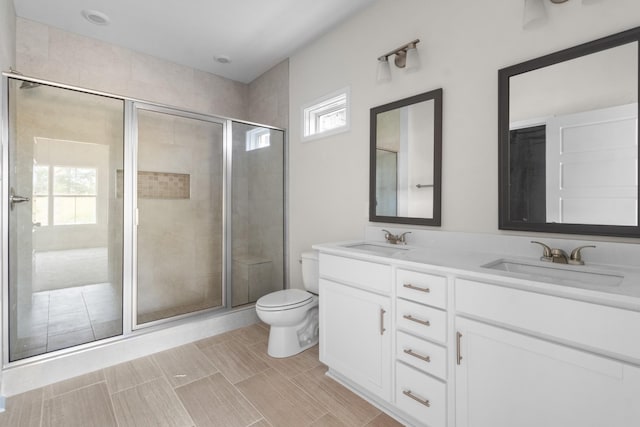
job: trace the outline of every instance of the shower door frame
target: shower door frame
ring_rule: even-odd
[[[129,195],[133,220],[131,237],[131,288],[129,294],[131,298],[130,312],[131,318],[129,324],[132,331],[139,330],[190,317],[196,314],[226,309],[230,307],[227,297],[231,297],[230,278],[227,268],[227,251],[231,245],[230,235],[231,231],[228,223],[227,198],[229,194],[231,163],[230,137],[231,131],[231,120],[182,110],[170,107],[142,101],[131,101],[130,106],[129,118],[130,122],[129,130],[132,149],[129,156],[131,167],[129,174],[125,173],[124,177],[129,176],[129,188],[125,177],[125,193]],[[138,324],[138,230],[138,208],[137,185],[138,163],[138,110],[148,111],[178,117],[204,121],[222,125],[223,138],[222,147],[222,222],[222,275],[221,279],[222,287],[222,306],[214,307]]]
[[[0,263],[2,300],[0,317],[2,336],[2,368],[21,366],[119,341],[159,328],[165,324],[215,311],[222,314],[235,311],[231,304],[232,290],[231,264],[232,234],[231,207],[232,165],[232,124],[235,122],[283,132],[283,225],[283,290],[289,287],[288,209],[289,155],[288,132],[283,128],[221,116],[198,113],[167,105],[28,76],[11,71],[2,73],[1,83],[4,90],[1,97],[0,124],[1,162],[0,209],[2,240]],[[122,324],[122,334],[14,361],[9,363],[9,303],[8,299],[9,277],[9,92],[9,78],[122,100],[124,104],[123,168],[124,172],[123,205]],[[222,276],[222,306],[202,310],[138,325],[136,320],[137,226],[137,131],[136,110],[139,106],[146,110],[161,112],[223,124],[223,196],[222,223],[223,227]]]

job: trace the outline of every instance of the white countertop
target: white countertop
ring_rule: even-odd
[[[569,298],[633,310],[640,311],[640,267],[630,266],[617,266],[588,263],[584,266],[556,264],[550,264],[531,257],[525,257],[504,253],[471,251],[462,249],[458,250],[405,245],[392,245],[376,241],[347,241],[312,245],[320,252],[383,263],[392,263],[402,267],[427,269],[435,273],[483,281],[530,291]],[[583,284],[576,281],[568,281],[523,273],[517,273],[482,267],[501,259],[542,266],[581,272],[622,276],[621,282],[616,285]],[[399,250],[388,254],[381,254],[349,247],[357,244],[370,244]]]

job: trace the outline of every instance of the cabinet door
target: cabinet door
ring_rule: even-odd
[[[536,338],[466,319],[456,318],[456,329],[460,334],[460,354],[462,358],[456,368],[456,427],[603,427],[636,427],[640,425],[640,368]]]
[[[389,298],[354,288],[324,279],[320,279],[320,360],[334,370],[379,397],[390,400],[391,393],[391,318]]]

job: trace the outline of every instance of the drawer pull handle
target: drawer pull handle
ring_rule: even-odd
[[[404,353],[424,361],[428,363],[430,363],[430,356],[427,355],[427,356],[422,355],[415,352],[411,349],[403,349]]]
[[[423,320],[415,318],[411,315],[403,315],[403,318],[413,322],[415,322],[428,327],[430,326],[430,321],[426,320]]]
[[[384,327],[384,314],[387,312],[382,308],[380,308],[380,335],[383,335],[386,330]]]
[[[456,357],[457,365],[461,365],[461,362],[463,358],[461,354],[461,341],[462,335],[460,332],[456,332]]]
[[[413,285],[409,283],[408,284],[404,284],[403,287],[410,289],[419,291],[427,293],[430,293],[430,288],[424,288]]]
[[[430,407],[430,401],[426,399],[422,399],[412,394],[411,390],[403,390],[403,394],[407,396],[421,404],[427,407]]]

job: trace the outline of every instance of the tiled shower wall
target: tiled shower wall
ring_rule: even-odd
[[[248,120],[252,122],[266,124],[284,129],[288,129],[289,123],[289,63],[288,59],[281,62],[259,77],[249,84],[248,99]]]
[[[222,153],[222,125],[147,111],[139,111],[138,182],[145,189],[138,192],[139,225],[138,230],[138,314],[140,323],[204,308],[220,306],[222,302],[222,185],[223,168]],[[166,185],[160,186],[159,178],[164,178]],[[175,185],[169,186],[171,178]]]
[[[17,22],[16,64],[17,70],[26,75],[78,86],[161,103],[199,112],[243,119],[247,118],[248,85],[147,55],[18,17]]]
[[[245,142],[245,133],[255,127],[242,124],[234,124],[233,133],[233,200],[232,204],[233,238],[232,246],[233,254],[234,290],[238,291],[233,300],[234,305],[254,302],[262,295],[280,289],[284,280],[283,259],[284,232],[283,217],[283,154],[282,133],[278,131],[271,131],[271,146],[247,152]]]

